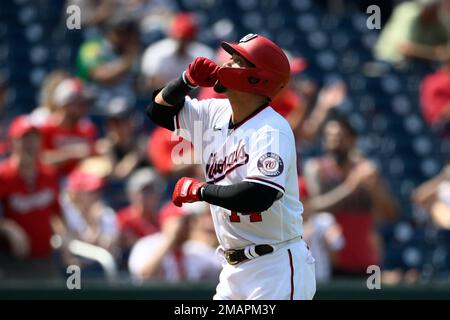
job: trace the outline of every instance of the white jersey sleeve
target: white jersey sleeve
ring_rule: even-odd
[[[288,135],[282,131],[271,128],[265,127],[258,131],[254,139],[251,139],[249,149],[249,162],[247,168],[247,172],[244,181],[259,183],[274,188],[280,192],[279,198],[285,193],[285,188],[287,180],[288,171],[287,165],[294,163],[293,158],[295,159],[294,148]]]

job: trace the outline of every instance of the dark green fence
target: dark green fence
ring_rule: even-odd
[[[215,291],[215,284],[186,284],[178,285],[163,283],[154,283],[136,286],[128,282],[117,282],[113,283],[94,281],[82,281],[80,290],[68,290],[65,282],[59,281],[48,282],[44,281],[1,281],[0,286],[0,299],[118,299],[165,299],[184,300],[211,299]],[[367,290],[365,282],[351,281],[335,281],[328,284],[318,285],[315,299],[450,299],[450,284],[409,285],[393,286],[382,285],[381,289]]]

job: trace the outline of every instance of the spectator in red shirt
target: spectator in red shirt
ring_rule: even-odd
[[[63,81],[56,87],[54,94],[54,102],[56,109],[46,123],[41,127],[41,131],[43,140],[43,161],[47,164],[57,166],[65,176],[68,174],[76,167],[80,160],[88,157],[94,153],[94,145],[97,134],[97,130],[92,122],[86,118],[89,108],[90,102],[90,98],[85,90],[81,81],[76,78],[71,78]]]
[[[156,172],[149,168],[143,168],[134,172],[129,179],[127,184],[126,189],[130,203],[130,206],[119,211],[117,215],[117,219],[120,235],[120,242],[122,250],[126,254],[138,239],[144,236],[152,234],[159,231],[158,212],[162,194],[164,192],[165,184],[161,178]]]
[[[422,112],[427,123],[431,126],[439,128],[448,124],[450,119],[450,60],[448,60],[441,69],[432,74],[427,76],[422,82],[420,92]]]
[[[334,215],[337,223],[341,226],[345,241],[345,245],[338,255],[336,263],[336,270],[338,274],[350,276],[361,276],[366,274],[366,270],[369,265],[378,265],[381,261],[381,243],[375,228],[375,222],[393,221],[398,213],[397,205],[376,167],[374,163],[366,158],[356,150],[357,133],[346,119],[340,116],[336,116],[325,122],[323,142],[326,154],[312,159],[305,163],[304,176],[310,196],[307,202],[307,208],[313,212],[329,212]]]
[[[41,139],[38,129],[31,124],[28,116],[19,116],[12,123],[9,129],[9,136],[11,140],[12,150],[12,155],[0,164],[0,201],[5,215],[0,220],[0,233],[7,234],[3,237],[8,239],[10,251],[17,258],[28,259],[20,265],[12,259],[0,262],[0,269],[6,267],[6,274],[11,273],[20,277],[29,275],[40,276],[53,276],[57,271],[54,262],[51,258],[52,249],[50,239],[55,230],[59,233],[65,233],[64,223],[61,217],[61,211],[58,203],[59,187],[59,181],[55,172],[41,164],[39,160],[39,154],[41,146]],[[21,239],[23,243],[16,243],[17,239]]]

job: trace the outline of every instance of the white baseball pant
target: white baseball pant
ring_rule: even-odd
[[[215,300],[311,300],[314,296],[316,290],[315,269],[315,261],[311,253],[304,240],[300,240],[282,247],[270,254],[264,255],[238,264],[233,266],[224,261],[223,265],[223,269],[220,275],[220,281],[216,289],[216,293],[213,298]]]

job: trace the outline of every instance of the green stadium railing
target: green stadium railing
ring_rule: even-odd
[[[21,299],[58,299],[71,300],[81,299],[146,300],[210,300],[214,294],[216,285],[211,283],[188,283],[182,284],[160,283],[148,283],[136,286],[129,282],[114,282],[86,280],[81,282],[81,289],[68,290],[65,281],[14,280],[1,280],[0,285],[0,300]],[[450,299],[450,284],[435,283],[431,284],[399,285],[392,286],[382,285],[380,289],[369,290],[365,282],[352,280],[340,280],[324,284],[318,284],[315,299],[361,299],[365,300],[392,299]]]

